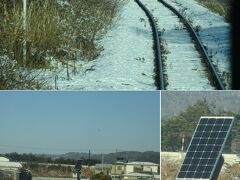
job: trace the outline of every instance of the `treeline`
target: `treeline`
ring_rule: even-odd
[[[74,165],[76,164],[76,160],[72,159],[67,159],[60,157],[62,158],[56,158],[56,159],[39,155],[31,154],[19,154],[15,152],[13,153],[8,153],[0,156],[3,156],[11,160],[12,161],[20,162],[35,163],[44,163],[61,164],[65,164]],[[83,165],[94,165],[100,163],[102,162],[100,160],[92,159],[83,159]]]
[[[162,151],[169,151],[176,152],[181,150],[183,136],[185,140],[184,146],[186,150],[191,139],[200,117],[203,116],[235,116],[235,121],[234,125],[227,142],[225,148],[224,152],[230,153],[232,152],[236,152],[240,153],[240,113],[236,114],[236,113],[222,111],[214,114],[213,110],[214,104],[210,104],[206,100],[202,101],[198,101],[195,105],[189,106],[186,110],[171,118],[162,120],[161,135],[161,147]]]

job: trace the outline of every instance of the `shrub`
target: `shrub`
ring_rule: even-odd
[[[22,1],[12,0],[2,0],[0,3],[0,56],[6,56],[14,62],[8,62],[8,65],[4,64],[4,72],[12,75],[9,77],[16,80],[15,75],[11,72],[15,70],[18,71],[20,70],[24,72],[29,71],[26,69],[52,69],[56,61],[60,62],[68,68],[71,60],[75,62],[78,59],[89,61],[94,59],[99,56],[104,47],[99,46],[99,41],[112,26],[119,10],[123,4],[124,0],[61,0],[57,1],[49,0],[29,0],[28,11],[28,24],[27,31],[23,31],[23,24]],[[8,81],[2,77],[1,81],[6,83],[0,85],[3,88],[12,88],[12,85],[8,85]],[[22,86],[16,87],[15,85],[14,88],[20,89],[24,88]],[[29,77],[25,77],[24,80],[30,79]],[[28,86],[33,89],[38,87],[34,87]],[[26,59],[24,57],[26,51]],[[19,83],[13,83],[17,85]]]
[[[17,62],[15,60],[11,60],[6,56],[0,56],[0,89],[3,90],[11,90],[18,89],[22,90],[27,89],[37,89],[44,88],[44,80],[37,80],[37,74],[30,70],[24,69],[18,66]]]
[[[111,177],[107,175],[105,175],[101,172],[102,173],[97,174],[92,177],[91,176],[91,180],[111,180]]]

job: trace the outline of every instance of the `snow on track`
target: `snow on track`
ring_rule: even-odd
[[[167,90],[211,90],[215,88],[212,86],[207,74],[206,69],[202,62],[199,52],[197,51],[188,31],[184,27],[179,18],[174,14],[167,8],[156,0],[145,0],[143,1],[147,8],[151,11],[157,22],[159,29],[162,30],[164,29],[164,33],[160,37],[166,41],[166,48],[169,52],[166,56],[165,66],[167,77],[168,84],[166,87]]]
[[[201,6],[199,3],[194,0],[170,0],[167,2],[174,7],[179,10],[184,9],[186,14],[192,21],[193,27],[200,27],[199,32],[200,39],[207,48],[210,56],[212,54],[212,60],[222,78],[226,84],[228,89],[230,89],[231,73],[231,64],[230,60],[231,50],[231,38],[230,32],[231,28],[229,23],[225,22],[224,18],[219,15],[214,13],[210,11],[206,8]]]
[[[57,85],[60,90],[155,90],[154,69],[154,63],[153,44],[151,28],[146,18],[144,19],[139,19],[145,16],[144,12],[142,11],[134,1],[130,0],[123,8],[121,13],[121,17],[114,28],[108,32],[101,42],[104,48],[104,50],[100,56],[95,60],[91,62],[81,64],[80,71],[76,76],[71,75],[71,80],[66,80],[66,70],[59,74],[58,77]],[[54,80],[52,80],[52,85],[54,88]]]

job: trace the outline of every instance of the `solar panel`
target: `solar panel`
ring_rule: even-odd
[[[214,176],[218,176],[222,166],[223,162],[222,153],[225,143],[233,124],[234,118],[232,117],[201,117],[199,121],[195,131],[188,148],[186,155],[179,172],[177,176],[176,180],[199,179],[205,179],[209,180],[218,179]]]

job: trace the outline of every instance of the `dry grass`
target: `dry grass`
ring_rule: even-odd
[[[181,165],[181,162],[179,161],[174,161],[167,158],[162,158],[161,167],[161,176],[162,180],[175,180],[176,177]],[[223,171],[221,171],[220,176],[219,174],[218,180],[226,180],[231,179],[235,177],[240,177],[240,164],[235,164],[231,166],[230,165]]]
[[[3,171],[4,170],[0,170],[0,179],[3,180],[14,180],[15,178],[14,172],[5,170]]]
[[[73,173],[72,167],[68,166],[52,165],[49,166],[45,165],[32,164],[28,164],[23,166],[31,171],[33,177],[72,177],[72,171]]]
[[[73,8],[72,9],[75,15],[75,16],[70,19],[71,24],[73,25],[73,29],[75,29],[74,33],[76,46],[79,49],[82,56],[84,58],[87,60],[91,60],[96,58],[100,53],[103,50],[102,47],[99,47],[98,42],[112,26],[114,23],[114,19],[117,15],[117,14],[123,3],[123,1],[105,0],[81,0],[77,1],[73,0],[69,2]]]
[[[180,167],[180,162],[162,158],[161,163],[161,179],[164,180],[174,180],[176,178],[178,171]]]
[[[79,59],[89,61],[98,57],[103,49],[103,47],[99,46],[99,42],[109,29],[113,26],[115,18],[123,4],[124,0],[68,0],[66,5],[61,5],[55,1],[49,0],[29,0],[28,13],[28,32],[23,31],[23,19],[22,6],[21,2],[14,0],[2,0],[0,3],[0,55],[6,55],[10,59],[17,62],[16,68],[19,67],[23,67],[29,69],[41,69],[52,68],[52,64],[51,59],[58,61],[68,68],[69,61],[75,61]],[[11,86],[4,84],[0,84],[2,89],[11,87]],[[24,58],[24,44],[26,44],[26,58]],[[8,71],[8,67],[5,66],[1,68],[6,68],[4,72]]]
[[[28,163],[30,164],[25,164],[24,167],[25,168],[30,170],[34,178],[35,177],[55,177],[68,178],[72,177],[73,171],[74,173],[74,168],[70,166],[52,165],[44,165],[34,164]],[[93,176],[95,174],[88,168],[83,168],[82,171],[82,175],[89,178]]]
[[[226,169],[223,173],[221,173],[218,179],[219,180],[231,179],[237,177],[239,178],[240,176],[240,164],[236,164],[232,165],[228,165]]]
[[[227,21],[231,20],[230,19],[231,7],[231,1],[227,0],[196,0],[198,1],[204,6],[211,10],[212,11],[219,14],[219,15],[223,16],[226,20]]]
[[[36,79],[38,78],[38,74],[28,69],[22,69],[24,68],[18,66],[17,62],[15,60],[11,60],[6,57],[7,56],[4,57],[0,56],[0,90],[23,90],[27,89],[32,90],[43,88],[48,88],[46,87],[45,86],[45,80],[43,79]]]

